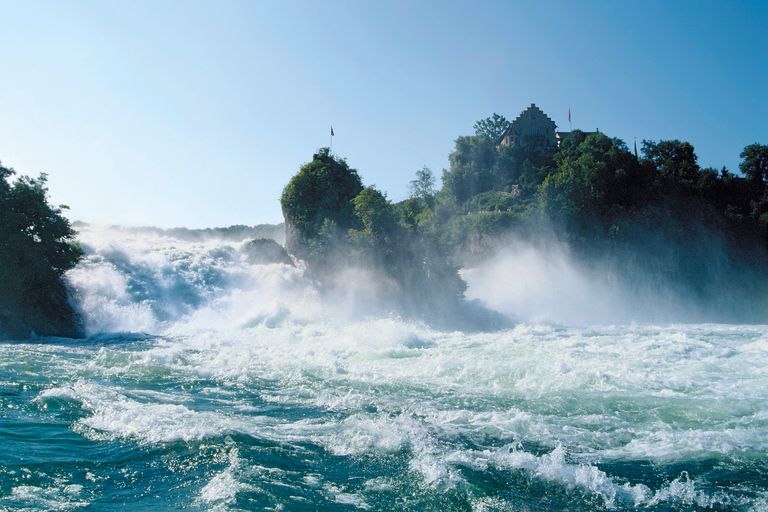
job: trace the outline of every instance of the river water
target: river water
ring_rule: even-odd
[[[80,232],[88,258],[67,276],[82,302],[89,336],[85,341],[51,338],[0,344],[0,510],[283,510],[591,511],[596,510],[715,511],[768,511],[768,326],[635,322],[573,321],[580,309],[572,304],[546,316],[539,307],[510,327],[487,332],[443,330],[392,315],[354,316],[355,290],[330,301],[320,295],[298,266],[248,264],[240,244],[221,240],[191,241],[135,231],[92,227]],[[500,290],[479,290],[489,275],[469,272],[469,297],[485,297],[488,308],[511,308]]]

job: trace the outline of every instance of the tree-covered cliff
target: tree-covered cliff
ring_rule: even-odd
[[[740,173],[701,167],[692,144],[678,140],[642,141],[639,149],[604,133],[571,132],[555,149],[496,145],[505,119],[497,115],[475,124],[475,135],[458,136],[438,191],[432,171],[426,167],[416,171],[408,199],[394,205],[374,186],[365,187],[358,173],[324,148],[286,185],[281,201],[286,224],[287,250],[310,264],[310,270],[320,277],[349,266],[375,268],[397,285],[398,300],[431,304],[437,297],[461,299],[465,286],[456,273],[460,266],[474,266],[506,244],[505,240],[539,236],[544,232],[565,242],[585,263],[609,266],[606,272],[628,275],[639,270],[656,275],[684,295],[707,299],[731,285],[747,298],[767,293],[768,269],[768,147],[757,143],[744,148]]]
[[[656,273],[687,296],[710,297],[731,286],[734,295],[743,294],[746,309],[756,303],[747,298],[763,297],[768,291],[768,146],[756,143],[744,148],[739,174],[724,169],[702,168],[692,145],[680,140],[642,141],[639,150],[603,133],[571,132],[554,151],[496,145],[482,128],[492,123],[493,117],[475,125],[476,135],[459,136],[442,177],[442,187],[428,203],[411,198],[398,205],[416,233],[434,237],[449,251],[454,263],[470,267],[509,244],[504,240],[537,237],[543,233],[561,239],[586,265],[605,264],[614,272],[628,274],[639,269],[649,274]]]
[[[70,303],[67,290],[62,277],[65,272],[76,265],[82,255],[82,250],[74,240],[75,232],[68,221],[62,214],[63,207],[53,207],[47,200],[46,176],[42,175],[36,179],[23,176],[12,182],[13,170],[0,165],[0,337],[20,339],[29,337],[32,333],[42,336],[61,336],[78,337],[83,334],[78,317]]]
[[[327,286],[331,286],[335,275],[349,268],[365,269],[369,279],[379,279],[389,285],[384,297],[403,312],[418,312],[437,307],[447,307],[458,302],[463,296],[466,286],[458,275],[458,267],[450,262],[444,250],[432,239],[410,229],[406,219],[384,194],[372,186],[364,187],[357,171],[331,153],[326,147],[314,154],[312,161],[304,165],[285,187],[280,199],[286,226],[286,250],[309,264],[310,273]]]

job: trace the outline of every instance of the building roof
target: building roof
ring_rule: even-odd
[[[534,115],[538,118],[542,118],[546,122],[551,123],[556,129],[557,127],[556,123],[539,108],[532,102],[530,106],[520,113],[515,120],[511,122],[500,138],[501,142],[509,135],[513,133],[517,135],[522,135],[516,130],[515,126],[520,122],[522,118],[532,115]]]
[[[554,123],[544,112],[533,103],[531,103],[529,107],[520,113],[518,116],[511,124],[514,124],[530,111],[532,113],[539,113],[550,122]]]

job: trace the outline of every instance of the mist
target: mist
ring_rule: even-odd
[[[545,230],[534,236],[513,236],[502,241],[489,256],[459,273],[468,285],[463,302],[457,303],[434,294],[427,303],[404,292],[397,280],[372,266],[339,266],[319,281],[303,261],[295,259],[292,265],[280,263],[254,264],[248,253],[248,240],[235,240],[226,233],[201,237],[171,232],[84,226],[79,236],[87,257],[66,275],[90,336],[103,332],[136,332],[156,334],[242,329],[260,325],[363,322],[376,318],[399,318],[441,330],[485,331],[509,328],[519,323],[547,323],[573,326],[720,322],[765,323],[766,300],[760,278],[733,264],[712,233],[700,243],[700,252],[691,252],[681,259],[698,270],[694,279],[674,266],[680,249],[656,239],[652,255],[626,248],[585,254]]]
[[[691,313],[688,307],[680,302],[664,285],[648,276],[635,276],[631,279],[618,275],[607,261],[585,263],[574,258],[568,245],[553,238],[541,238],[533,240],[510,240],[490,258],[478,267],[464,270],[461,275],[468,283],[467,299],[480,301],[491,309],[498,311],[520,322],[553,323],[572,325],[611,324],[623,324],[635,322],[667,322],[678,321]]]
[[[371,269],[346,267],[333,274],[334,285],[314,281],[304,263],[251,263],[248,240],[185,240],[164,234],[88,226],[80,234],[87,257],[67,276],[82,307],[90,340],[73,343],[63,340],[5,345],[6,368],[26,368],[5,398],[11,412],[21,412],[65,457],[53,457],[34,471],[51,469],[50,488],[59,489],[62,474],[95,503],[120,502],[126,490],[97,486],[91,496],[86,470],[106,483],[120,477],[114,466],[148,476],[148,466],[161,476],[136,479],[135,486],[166,482],[163,492],[188,508],[197,506],[194,495],[211,496],[226,483],[224,498],[210,498],[205,504],[253,503],[252,509],[275,508],[274,503],[298,504],[293,497],[306,492],[314,509],[334,509],[335,497],[306,491],[320,488],[305,474],[351,492],[371,510],[387,510],[402,495],[424,507],[483,509],[489,495],[502,508],[539,510],[541,500],[563,499],[557,510],[604,508],[690,510],[694,481],[704,509],[721,495],[723,501],[762,494],[762,481],[754,475],[755,464],[763,464],[766,438],[764,372],[768,344],[765,327],[703,325],[600,327],[641,318],[678,320],[687,314],[673,276],[655,280],[651,272],[628,272],[636,263],[617,264],[618,254],[590,259],[554,237],[508,239],[491,258],[462,273],[470,285],[461,309],[452,312],[494,332],[459,331],[446,309],[400,317],[392,302],[399,294],[396,283]],[[30,444],[7,438],[12,463],[24,468],[23,449]],[[259,501],[255,490],[266,482],[286,495]],[[102,444],[120,449],[106,463],[91,453]],[[394,482],[384,494],[370,488],[367,482]],[[71,469],[72,452],[89,467]],[[735,484],[725,488],[720,477],[725,466],[734,468],[724,476]],[[509,488],[521,489],[525,502],[510,498]],[[520,324],[498,322],[501,312]],[[285,466],[307,469],[286,473]],[[677,491],[678,480],[691,484]],[[591,325],[586,329],[559,324]],[[33,487],[20,478],[17,486]]]
[[[687,240],[687,252],[680,245],[662,237],[654,240],[652,247],[623,246],[588,252],[578,251],[551,233],[508,238],[496,248],[491,256],[472,268],[463,269],[462,276],[468,284],[467,299],[479,301],[488,308],[500,312],[517,322],[536,323],[543,322],[575,326],[644,323],[658,324],[715,322],[728,323],[765,323],[768,310],[764,288],[754,269],[735,262],[717,233],[703,230],[698,240]]]
[[[184,231],[159,230],[96,226],[81,226],[79,238],[86,256],[66,277],[85,323],[86,333],[90,337],[102,333],[129,332],[156,335],[172,334],[183,335],[208,331],[236,331],[258,326],[275,327],[291,325],[362,322],[375,318],[404,318],[431,323],[445,322],[450,316],[443,310],[426,311],[410,301],[402,301],[403,291],[395,280],[373,267],[341,266],[324,275],[322,281],[310,271],[305,262],[294,258],[292,263],[254,263],[253,247],[250,239],[237,240],[225,233],[191,236]]]

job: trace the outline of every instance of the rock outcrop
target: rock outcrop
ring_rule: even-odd
[[[247,256],[249,262],[253,264],[271,264],[276,263],[293,265],[293,261],[284,248],[273,239],[263,238],[258,238],[248,242],[243,249]]]

